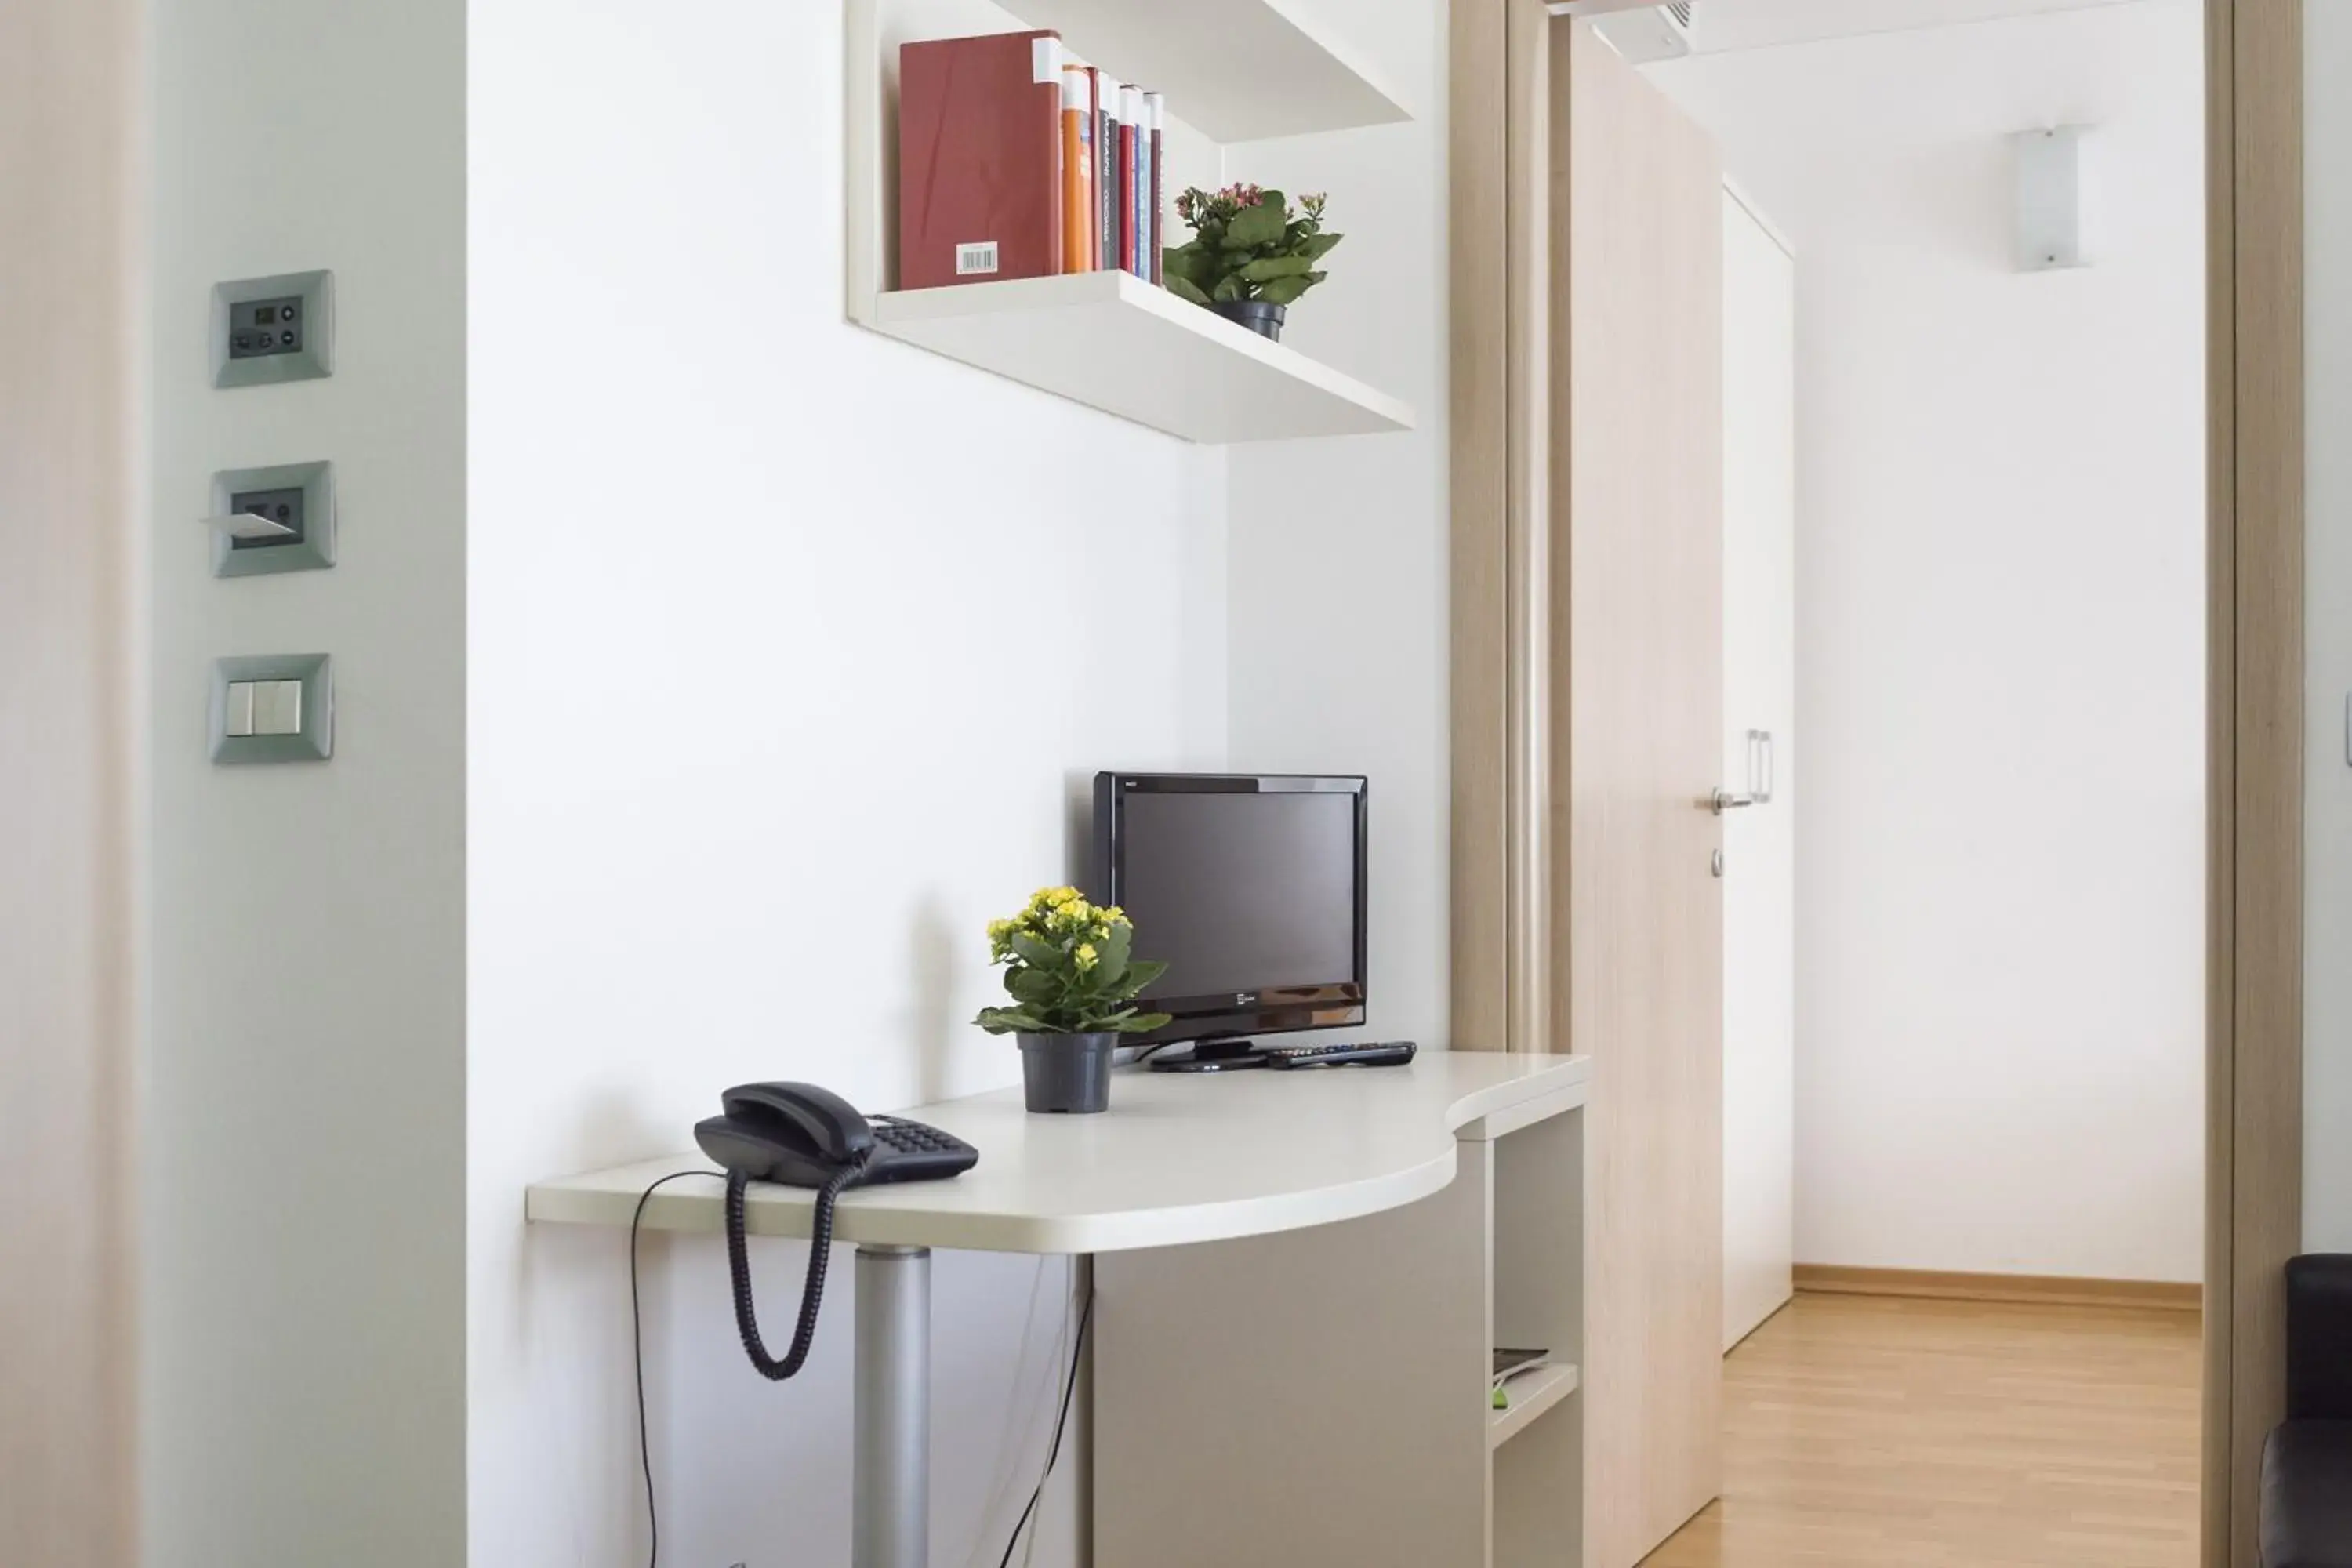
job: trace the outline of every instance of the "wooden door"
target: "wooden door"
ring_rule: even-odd
[[[1581,23],[1560,23],[1552,34],[1550,391],[1552,1044],[1595,1059],[1594,1093],[1588,1111],[1585,1568],[1629,1568],[1719,1493],[1723,1292],[1722,885],[1710,868],[1722,831],[1706,801],[1718,782],[1723,717],[1721,176],[1712,141]]]
[[[1757,804],[1726,816],[1724,1059],[1725,1348],[1733,1346],[1789,1300],[1792,1290],[1795,942],[1796,677],[1795,276],[1791,254],[1738,195],[1724,193],[1724,521],[1725,563],[1723,777],[1727,787],[1752,794]]]

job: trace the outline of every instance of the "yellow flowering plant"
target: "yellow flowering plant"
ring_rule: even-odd
[[[1016,915],[988,923],[991,964],[1002,965],[1012,1005],[983,1008],[974,1021],[990,1034],[1063,1034],[1137,1033],[1160,1028],[1171,1021],[1169,1015],[1139,1013],[1132,1000],[1166,972],[1166,963],[1131,958],[1134,927],[1121,909],[1091,905],[1075,888],[1040,889]]]

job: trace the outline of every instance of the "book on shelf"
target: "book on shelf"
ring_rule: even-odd
[[[1101,151],[1098,171],[1099,234],[1095,265],[1097,269],[1117,267],[1121,229],[1119,219],[1121,185],[1117,174],[1120,132],[1119,105],[1124,85],[1105,72],[1097,72],[1098,131],[1097,145]]]
[[[1119,167],[1121,209],[1119,258],[1117,265],[1131,273],[1137,271],[1140,242],[1140,200],[1137,184],[1139,138],[1148,150],[1148,132],[1142,125],[1143,94],[1139,89],[1129,84],[1122,89]]]
[[[1522,1348],[1496,1347],[1492,1352],[1492,1386],[1499,1391],[1511,1379],[1524,1373],[1538,1369],[1549,1363],[1549,1351],[1540,1348]]]
[[[1086,217],[1088,242],[1087,264],[1089,269],[1098,269],[1102,264],[1102,188],[1105,115],[1102,103],[1103,76],[1096,67],[1083,67],[1087,78],[1088,126],[1093,158],[1092,175],[1088,189],[1089,206]]]
[[[1150,221],[1144,275],[1153,283],[1165,285],[1161,258],[1165,241],[1160,231],[1166,208],[1164,192],[1164,135],[1166,114],[1166,94],[1154,91],[1146,93],[1146,110],[1149,141],[1149,183],[1146,210]]]
[[[963,282],[1047,276],[1065,270],[1063,143],[1063,56],[1057,33],[1039,31],[909,43],[901,46],[898,114],[898,288],[918,289]]]
[[[1092,215],[1097,204],[1092,88],[1085,67],[1070,63],[1062,68],[1061,130],[1062,237],[1060,270],[1071,273],[1091,270],[1095,265]]]
[[[1118,268],[1155,284],[1163,283],[1161,224],[1165,192],[1166,99],[1070,57],[1054,31],[1046,30],[906,43],[898,55],[898,288],[904,289]]]

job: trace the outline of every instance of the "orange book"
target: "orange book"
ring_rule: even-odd
[[[1094,116],[1089,74],[1085,67],[1066,64],[1062,71],[1062,94],[1060,102],[1062,207],[1061,273],[1076,273],[1093,270],[1090,216],[1096,210],[1095,161],[1093,156]]]

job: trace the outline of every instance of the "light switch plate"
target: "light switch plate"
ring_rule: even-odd
[[[209,724],[212,761],[224,764],[322,761],[332,755],[332,668],[330,655],[235,656],[215,660],[213,671]],[[299,689],[291,694],[272,689],[279,683],[291,683]],[[289,722],[296,726],[291,732],[265,732]]]
[[[332,374],[333,321],[332,273],[318,271],[248,279],[215,285],[208,339],[214,385],[222,389],[326,377]],[[264,312],[272,316],[266,331],[256,318]]]
[[[224,577],[323,569],[335,564],[337,525],[334,465],[324,461],[218,471],[211,477],[211,516],[221,517],[234,512],[237,497],[299,489],[300,537],[239,542],[215,530],[211,548],[214,576]]]

